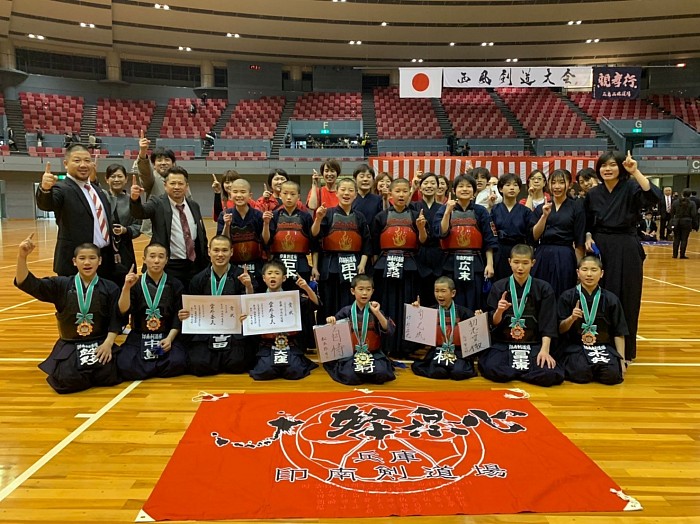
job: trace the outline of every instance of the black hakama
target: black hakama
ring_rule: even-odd
[[[629,333],[626,339],[625,359],[632,360],[636,359],[636,341],[642,292],[643,274],[643,263],[646,256],[637,236],[636,227],[642,209],[654,207],[662,200],[663,195],[660,189],[651,182],[649,191],[643,191],[634,178],[618,183],[610,192],[604,183],[594,187],[586,195],[584,202],[586,217],[587,231],[592,233],[593,239],[599,249],[604,268],[604,274],[601,285],[620,299]]]
[[[492,346],[478,355],[479,370],[484,377],[495,382],[506,382],[517,380],[545,387],[561,384],[564,379],[564,368],[558,360],[554,368],[540,367],[536,360],[542,346],[542,336],[550,337],[550,355],[554,356],[558,330],[556,302],[552,288],[547,282],[533,278],[529,294],[527,298],[522,318],[525,322],[524,337],[518,341],[511,336],[510,321],[514,313],[512,306],[504,312],[500,324],[492,329]],[[487,303],[491,318],[504,291],[509,291],[509,279],[502,279],[494,284],[489,295]],[[523,287],[516,282],[517,296],[522,297]],[[508,302],[513,301],[508,292]]]
[[[77,331],[76,316],[79,310],[74,277],[58,276],[39,279],[30,272],[21,285],[15,284],[18,288],[40,301],[54,304],[59,331],[61,338],[57,341],[48,357],[38,367],[48,375],[46,379],[50,386],[58,393],[70,393],[85,390],[93,387],[112,386],[121,382],[117,372],[116,360],[117,346],[113,346],[113,359],[105,364],[98,363],[93,353],[86,355],[85,350],[103,343],[109,332],[117,333],[121,332],[121,323],[117,313],[119,289],[113,282],[100,278],[94,288],[89,311],[93,319],[93,331],[87,337],[80,336]]]
[[[516,244],[533,244],[530,229],[531,220],[533,212],[527,207],[517,202],[510,211],[504,203],[498,203],[491,209],[491,219],[496,229],[499,248],[494,258],[494,281],[509,277],[512,272],[508,261],[511,250]]]
[[[439,238],[431,234],[427,241],[421,245],[417,255],[417,262],[420,279],[418,287],[418,293],[421,298],[421,305],[428,307],[435,305],[436,301],[434,295],[434,284],[436,279],[442,275],[443,266],[442,262],[443,254],[440,244]],[[422,210],[427,222],[429,230],[433,223],[434,217],[442,205],[436,202],[429,208],[423,199],[410,204],[410,208],[418,212]]]
[[[560,352],[562,356],[566,380],[577,383],[588,383],[594,381],[609,385],[620,384],[623,380],[621,361],[622,357],[615,348],[614,337],[626,336],[628,332],[622,308],[618,298],[607,290],[601,289],[601,296],[595,320],[597,334],[595,344],[585,345],[582,341],[582,319],[576,320],[567,332],[560,335]],[[570,316],[580,298],[577,287],[563,292],[558,301],[558,315],[560,322]],[[588,306],[590,309],[594,297],[582,290]]]

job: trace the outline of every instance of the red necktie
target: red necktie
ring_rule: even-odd
[[[187,217],[184,211],[184,204],[177,204],[176,207],[179,213],[179,215],[184,237],[186,249],[187,259],[191,261],[195,261],[195,250],[194,241],[193,241],[189,224]]]
[[[102,203],[97,194],[90,184],[85,184],[84,186],[90,195],[96,211],[97,218],[99,225],[100,231],[105,241],[109,240],[108,226],[103,207]]]

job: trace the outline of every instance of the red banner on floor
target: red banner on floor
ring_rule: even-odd
[[[364,517],[541,512],[563,512],[622,511],[629,503],[616,494],[620,487],[552,425],[528,400],[506,398],[503,391],[486,392],[374,393],[235,394],[218,400],[203,402],[144,507],[141,517],[159,520],[194,520]]]
[[[473,157],[372,157],[368,161],[376,173],[387,172],[394,178],[405,178],[412,179],[416,171],[430,172],[446,176],[452,180],[458,175],[466,172],[470,167],[486,167],[494,177],[507,173],[513,173],[519,176],[523,182],[531,171],[538,169],[547,175],[557,169],[566,169],[571,172],[574,178],[577,172],[586,167],[595,168],[596,158],[590,157],[490,157],[477,156]]]

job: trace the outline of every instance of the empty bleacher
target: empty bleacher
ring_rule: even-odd
[[[27,132],[32,132],[39,127],[47,134],[63,134],[67,132],[80,132],[84,103],[83,97],[39,93],[21,92],[19,98],[23,114],[24,125]]]
[[[248,160],[252,161],[259,160],[267,160],[267,153],[264,151],[210,151],[207,157],[211,160]]]
[[[677,97],[670,95],[654,95],[650,98],[662,108],[677,117],[696,130],[700,132],[700,104],[697,99]]]
[[[281,96],[264,97],[254,100],[244,99],[239,101],[220,135],[220,138],[237,139],[272,139],[280,118],[285,102],[285,98]]]
[[[470,89],[444,88],[442,94],[441,102],[452,124],[455,135],[459,138],[488,138],[492,137],[505,138],[516,138],[516,133],[496,104],[493,99],[485,89]]]
[[[96,133],[100,136],[125,137],[138,137],[142,129],[144,132],[150,124],[156,105],[156,101],[134,100],[104,99],[98,99],[96,122]]]
[[[210,99],[204,104],[197,98],[174,98],[169,100],[160,134],[160,138],[203,138],[206,133],[212,129],[227,105],[227,101],[223,99]],[[189,114],[190,104],[194,104],[197,110],[196,114]]]
[[[438,121],[431,103],[430,99],[399,98],[399,92],[397,87],[380,87],[374,89],[374,101],[378,139],[438,139],[443,137]]]
[[[509,107],[529,134],[534,138],[584,138],[595,137],[595,132],[562,100],[547,88],[498,88],[496,91]]]
[[[578,92],[570,94],[570,99],[580,107],[585,112],[598,122],[604,117],[612,120],[619,119],[663,119],[664,115],[659,112],[655,107],[643,100],[639,99],[635,100],[617,99],[593,99],[590,92]]]
[[[291,118],[297,120],[362,120],[362,98],[360,92],[349,92],[345,93],[329,92],[315,92],[303,95],[297,101]]]

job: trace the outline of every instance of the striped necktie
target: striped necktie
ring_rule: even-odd
[[[90,184],[85,184],[84,187],[88,192],[91,198],[95,208],[100,231],[105,241],[109,241],[108,223],[105,214],[102,203],[94,189]]]

